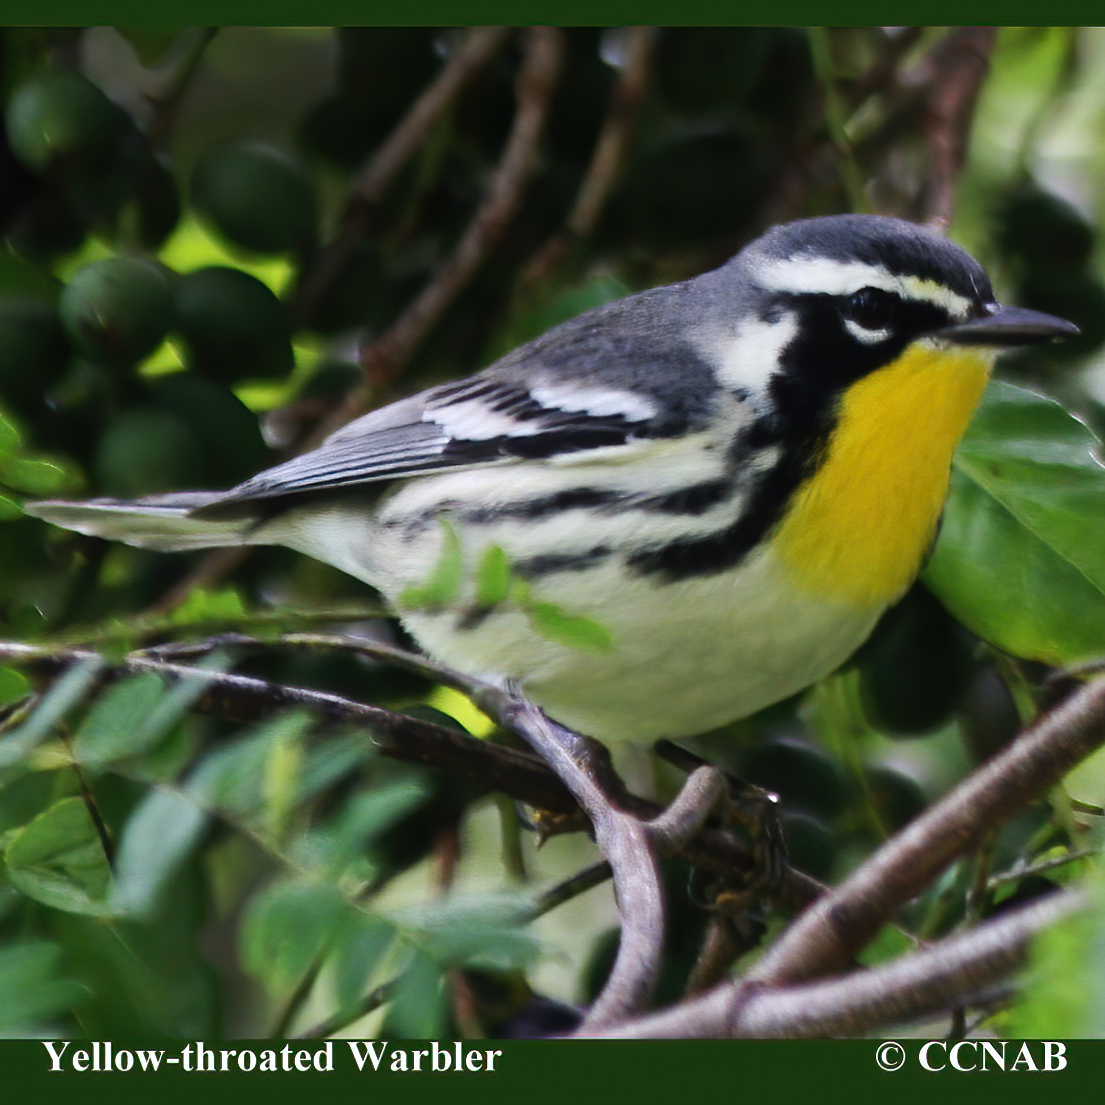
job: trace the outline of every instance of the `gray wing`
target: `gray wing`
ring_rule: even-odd
[[[706,423],[718,387],[716,375],[684,338],[689,305],[676,302],[694,282],[655,290],[586,312],[521,347],[475,377],[434,388],[361,417],[330,436],[318,449],[268,469],[226,492],[183,493],[136,500],[51,501],[27,504],[27,512],[80,532],[109,536],[151,548],[192,548],[249,541],[257,518],[286,505],[293,497],[449,470],[543,460],[600,449],[604,459],[649,440],[693,431]]]
[[[554,329],[471,378],[442,385],[359,418],[330,436],[318,449],[263,472],[225,493],[222,505],[346,487],[454,469],[551,458],[570,453],[631,445],[635,439],[675,436],[705,423],[717,385],[714,373],[656,307],[654,291],[593,310]]]

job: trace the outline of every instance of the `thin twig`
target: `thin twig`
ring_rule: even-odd
[[[623,167],[647,86],[657,36],[655,27],[630,27],[626,33],[626,61],[611,93],[605,117],[589,164],[564,227],[550,238],[527,263],[519,278],[519,285],[524,290],[539,284],[558,265],[577,243],[592,236]]]
[[[216,652],[287,647],[350,652],[419,675],[467,695],[488,716],[506,727],[510,725],[510,698],[500,688],[458,672],[425,657],[394,646],[357,637],[310,633],[289,633],[266,639],[230,632],[200,641],[167,643],[136,653],[162,661],[196,660]],[[702,795],[690,800],[695,788],[685,789],[668,810],[628,792],[616,774],[603,763],[591,765],[604,792],[624,810],[645,822],[662,856],[678,854],[700,869],[738,879],[755,875],[758,865],[751,853],[728,830],[701,827],[701,812],[715,800]],[[823,884],[789,867],[764,892],[786,913],[802,909],[828,889]],[[721,788],[725,782],[710,771],[699,774],[695,787]],[[684,817],[680,800],[688,801],[688,822],[678,828]],[[687,771],[703,765],[700,761],[685,763]]]
[[[111,666],[89,649],[59,648],[0,641],[0,660],[23,665],[44,676],[55,676],[76,664],[97,665],[89,679],[105,681],[127,673],[151,671],[170,679],[203,679],[206,689],[195,704],[199,710],[238,721],[253,721],[294,705],[313,710],[329,721],[369,727],[374,748],[379,754],[465,776],[537,809],[569,817],[580,810],[567,789],[537,756],[337,695],[271,683],[264,680],[166,662],[167,658],[202,657],[220,649],[238,648],[239,635],[229,634],[194,644],[169,645],[133,653]],[[472,680],[423,658],[386,645],[313,634],[286,635],[322,648],[322,642],[397,665],[467,693],[484,712],[503,723],[500,707],[509,698],[501,690]],[[675,851],[695,867],[735,881],[751,879],[757,870],[757,859],[744,841],[726,828],[709,827]],[[786,870],[776,886],[769,889],[776,904],[788,913],[804,908],[828,888],[794,869]],[[606,793],[616,793],[622,807],[646,823],[662,814],[664,807],[617,789],[618,778],[610,771],[603,783]]]
[[[303,1039],[324,1039],[334,1034],[390,1001],[397,991],[400,978],[394,978],[375,988],[363,997],[353,1008],[340,1011],[306,1031],[298,1034],[290,1038]]]
[[[1079,890],[1051,894],[960,934],[870,970],[813,984],[772,988],[750,978],[738,984],[720,986],[701,998],[634,1022],[625,1023],[595,1034],[631,1038],[771,1037],[798,1038],[849,1035],[942,1012],[970,999],[1021,966],[1032,937],[1088,905],[1085,897]]]
[[[463,775],[543,809],[563,813],[575,812],[576,805],[565,788],[538,758],[528,753],[479,740],[455,730],[323,692],[272,683],[262,679],[162,662],[137,653],[114,665],[103,665],[100,676],[149,671],[171,680],[200,679],[206,684],[195,705],[198,709],[242,722],[255,720],[281,708],[300,707],[313,711],[329,721],[350,723],[368,728],[373,747],[379,754],[409,762],[418,762]],[[53,650],[10,642],[0,642],[0,658],[52,675],[65,670],[77,663],[100,659],[86,650]]]
[[[302,1009],[314,987],[326,959],[326,950],[315,957],[279,1011],[268,1038],[282,1040],[288,1038],[290,1027]]]
[[[173,662],[192,661],[233,648],[237,654],[247,650],[271,651],[275,647],[300,648],[315,651],[339,651],[382,662],[409,673],[422,676],[436,683],[475,697],[482,693],[495,693],[495,688],[475,678],[466,676],[421,655],[384,643],[360,637],[313,633],[293,632],[266,639],[239,633],[228,633],[198,641],[170,642],[145,649],[134,655],[144,655],[155,660]]]
[[[525,915],[525,920],[530,921],[546,914],[564,903],[601,884],[610,878],[612,873],[610,864],[604,859],[593,864],[541,894]]]
[[[592,822],[596,843],[611,867],[622,925],[617,955],[605,986],[587,1014],[579,1031],[584,1035],[625,1018],[644,1007],[653,990],[662,964],[665,913],[659,855],[678,849],[700,830],[724,789],[724,778],[715,768],[701,767],[687,781],[685,792],[672,805],[673,814],[661,814],[653,825],[619,806],[618,795],[624,788],[602,786],[600,780],[611,775],[608,753],[600,744],[562,727],[522,696],[509,693],[499,710],[510,726],[524,737],[566,785]]]
[[[684,992],[686,996],[692,996],[705,992],[720,981],[743,949],[744,943],[738,937],[732,918],[718,910],[711,918],[696,961],[688,977]]]
[[[752,981],[773,986],[808,979],[841,970],[906,901],[919,892],[954,859],[969,852],[992,826],[1009,818],[1052,787],[1080,761],[1105,742],[1105,679],[1090,683],[1040,720],[891,839],[840,885],[799,917],[758,963],[749,976]]]
[[[470,30],[465,40],[354,179],[336,237],[321,253],[308,272],[303,273],[292,304],[292,313],[296,318],[308,317],[316,303],[327,295],[342,275],[358,244],[369,230],[381,201],[400,170],[421,148],[435,124],[504,46],[509,36],[509,29],[501,27],[481,27]]]
[[[992,27],[968,27],[955,29],[941,42],[939,51],[934,51],[935,72],[930,87],[927,106],[926,135],[929,152],[929,173],[923,207],[924,221],[943,227],[948,225],[954,212],[955,186],[965,159],[967,140],[978,94],[989,67],[989,56],[996,40],[996,29]]]
[[[499,242],[518,209],[522,194],[536,167],[538,151],[554,89],[564,57],[563,33],[552,27],[534,27],[526,31],[524,56],[515,84],[517,108],[511,130],[484,199],[453,252],[402,316],[379,338],[361,350],[360,361],[365,373],[365,383],[353,389],[308,439],[308,448],[364,411],[373,391],[392,381],[402,371],[424,339]]]
[[[1101,855],[1099,848],[1084,848],[1070,851],[1036,863],[1019,863],[1009,870],[991,875],[986,884],[987,891],[992,891],[1008,883],[1043,874],[1085,859],[1092,858]]]
[[[617,808],[597,782],[589,761],[605,757],[605,748],[558,725],[521,695],[514,695],[503,707],[512,728],[523,736],[566,785],[592,822],[596,843],[611,867],[622,925],[617,956],[604,989],[589,1010],[581,1029],[584,1033],[622,1020],[643,1008],[653,991],[661,960],[664,929],[663,891],[657,857],[650,844],[645,823]]]

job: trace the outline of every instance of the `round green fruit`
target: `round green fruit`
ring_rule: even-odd
[[[180,489],[202,483],[204,472],[203,459],[204,451],[196,436],[183,420],[169,411],[151,405],[134,407],[124,411],[109,423],[96,446],[92,466],[98,490],[114,495],[129,497]]]
[[[151,381],[151,390],[157,405],[185,423],[197,440],[203,456],[202,486],[229,486],[241,481],[265,466],[270,460],[257,417],[225,385],[211,381],[193,372],[184,371],[170,374]]]
[[[974,640],[923,586],[917,586],[890,612],[876,630],[860,657],[860,685],[865,714],[874,726],[888,736],[903,738],[925,736],[947,723],[962,700],[975,668]]]
[[[223,381],[234,381],[242,378],[279,376],[289,371],[293,364],[290,324],[283,304],[264,283],[238,269],[217,266],[197,270],[181,277],[176,283],[175,304],[178,329],[187,343],[190,366],[198,372]]]
[[[311,237],[317,222],[317,202],[310,179],[301,165],[277,149],[261,143],[245,142],[221,146],[204,156],[194,170],[191,187],[193,203],[224,237],[234,244],[259,253],[280,253],[290,251]]]
[[[46,175],[90,168],[107,158],[119,127],[120,111],[97,86],[79,74],[70,70],[58,70],[33,77],[16,88],[7,105],[5,120],[9,142],[16,157],[27,169]]]
[[[173,322],[172,282],[166,271],[152,262],[130,257],[115,257],[93,262],[79,270],[62,292],[59,307],[63,325],[77,349],[91,360],[115,367],[130,367],[150,354],[160,345]]]

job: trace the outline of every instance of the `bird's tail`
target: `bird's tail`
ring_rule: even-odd
[[[23,504],[25,512],[65,528],[89,535],[103,537],[141,547],[162,551],[178,551],[249,543],[253,519],[245,516],[212,519],[195,517],[193,512],[224,498],[225,492],[188,492],[150,496],[139,500],[97,499],[83,501],[45,500]]]

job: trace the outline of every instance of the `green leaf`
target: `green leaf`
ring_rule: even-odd
[[[433,610],[445,607],[459,597],[462,580],[462,556],[459,538],[455,529],[444,516],[438,516],[442,532],[442,545],[438,560],[428,580],[423,584],[407,588],[399,597],[399,606],[408,609]]]
[[[232,588],[225,588],[213,591],[195,587],[188,595],[184,602],[175,608],[170,616],[169,623],[174,625],[199,623],[210,621],[229,621],[236,622],[248,616],[248,610],[242,597],[238,591]]]
[[[25,516],[21,507],[14,501],[4,496],[0,495],[0,522],[7,521],[13,521]]]
[[[126,678],[110,687],[94,704],[84,719],[73,740],[73,753],[80,762],[97,765],[124,758],[146,751],[151,745],[148,720],[166,692],[165,683],[157,674],[142,673]]]
[[[278,734],[269,745],[262,769],[262,794],[266,834],[272,839],[281,839],[292,820],[297,806],[300,789],[299,784],[304,758],[304,750],[301,740],[302,732],[288,729]]]
[[[61,951],[57,945],[44,941],[32,941],[0,948],[0,992],[5,998],[0,1004],[0,1032],[5,1036],[40,1034],[42,1022],[64,1012],[86,995],[86,989],[60,975]]]
[[[8,419],[4,414],[0,411],[0,460],[21,449],[21,436],[18,429]]]
[[[3,735],[0,739],[0,768],[22,760],[46,737],[53,728],[91,688],[100,672],[102,661],[97,656],[89,656],[71,667],[54,685],[22,725],[12,732]]]
[[[55,459],[10,456],[0,459],[0,482],[18,491],[35,496],[58,494],[77,489],[81,483],[80,476],[70,463]]]
[[[272,748],[283,740],[298,740],[315,723],[309,715],[299,710],[277,716],[246,736],[207,755],[188,782],[188,793],[206,808],[225,811],[238,816],[251,817],[263,812],[265,803],[265,773]]]
[[[263,981],[273,994],[282,994],[298,985],[317,958],[321,956],[335,935],[349,906],[331,884],[306,878],[299,878],[272,884],[254,898],[246,911],[241,930],[241,952],[244,969]]]
[[[0,706],[6,706],[12,703],[20,701],[30,693],[30,685],[22,673],[11,668],[0,666]]]
[[[1102,908],[1103,880],[1100,872],[1095,872],[1089,882],[1092,906],[1066,918],[1043,932],[1034,939],[1023,994],[1011,1011],[1010,1037],[1039,1039],[1100,1038],[1105,1032],[1105,1001],[1097,982],[1105,968],[1105,912]]]
[[[937,544],[923,575],[924,581],[957,619],[982,638],[1012,655],[1062,665],[1105,654],[1105,469],[1093,456],[1099,444],[1089,429],[1054,402],[1008,384],[993,383],[955,457],[950,494]]]
[[[475,604],[479,609],[488,610],[503,602],[507,597],[509,589],[510,571],[507,557],[503,549],[497,545],[490,545],[485,551],[477,568],[476,581]]]
[[[333,974],[337,1003],[341,1010],[355,1005],[367,986],[377,965],[393,943],[396,935],[394,927],[383,919],[350,909],[334,940],[333,945]]]
[[[326,824],[307,835],[296,852],[296,857],[304,867],[338,873],[352,862],[362,861],[374,841],[404,817],[425,802],[428,795],[428,787],[415,778],[406,778],[371,788],[350,796]]]
[[[382,1031],[388,1038],[415,1039],[439,1039],[447,1030],[447,1009],[442,967],[431,957],[420,951],[415,951],[408,966],[399,980],[394,998],[387,1013]]]
[[[459,896],[411,910],[403,918],[404,926],[420,947],[442,965],[464,964],[496,970],[521,968],[532,962],[540,953],[540,944],[520,921],[528,906],[525,894],[504,892],[476,895],[469,897]]]
[[[153,788],[131,814],[124,828],[119,845],[111,904],[113,914],[143,915],[155,907],[162,889],[179,869],[206,828],[209,820],[208,814],[188,798],[176,792]]]
[[[613,635],[600,623],[587,617],[567,614],[558,606],[552,602],[531,601],[524,608],[531,625],[539,634],[549,640],[585,653],[600,654],[614,651]]]
[[[98,833],[83,799],[75,796],[59,801],[9,837],[5,857],[12,885],[23,894],[48,906],[72,913],[103,916],[110,912],[107,901],[112,876]]]

